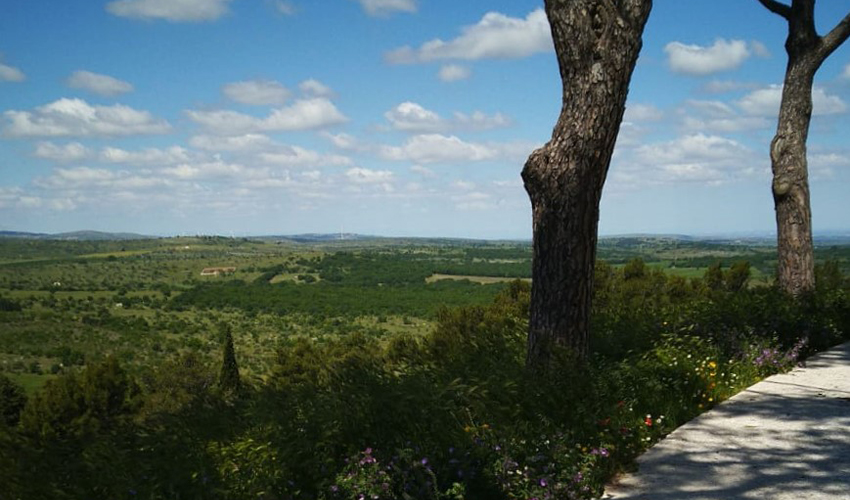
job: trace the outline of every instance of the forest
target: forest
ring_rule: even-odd
[[[600,239],[595,275],[590,360],[576,363],[566,351],[556,361],[558,369],[539,377],[525,371],[531,255],[530,243],[435,240],[312,242],[201,237],[98,242],[0,239],[0,473],[0,499],[379,498],[595,498],[608,478],[671,430],[765,376],[790,368],[806,355],[850,338],[850,245],[817,246],[817,290],[797,301],[775,288],[776,248],[769,245],[653,237]],[[235,267],[233,274],[202,276],[204,268]]]

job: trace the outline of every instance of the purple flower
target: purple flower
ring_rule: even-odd
[[[428,459],[426,458],[422,458],[421,460],[421,464],[423,465],[427,465],[428,463]]]
[[[539,481],[539,486],[545,488],[548,486],[548,483],[545,478],[541,478]]]

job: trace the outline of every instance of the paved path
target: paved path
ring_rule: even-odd
[[[674,431],[639,458],[637,472],[620,478],[606,488],[604,499],[628,500],[731,500],[744,499],[787,500],[810,499],[850,499],[850,342],[808,358],[806,367],[765,379]]]

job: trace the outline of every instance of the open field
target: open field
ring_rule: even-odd
[[[108,241],[67,241],[0,239],[0,296],[20,306],[20,311],[0,312],[0,370],[16,374],[32,389],[42,378],[111,354],[139,369],[191,350],[213,359],[218,352],[218,324],[231,324],[247,375],[264,377],[277,345],[291,337],[320,338],[361,332],[379,338],[397,332],[427,333],[441,308],[488,303],[510,280],[530,278],[531,250],[528,242],[477,242],[430,239],[300,242],[211,237]],[[600,240],[598,257],[620,270],[630,259],[641,258],[650,268],[691,280],[701,278],[710,264],[748,260],[752,263],[750,287],[769,283],[775,261],[772,247],[726,243],[705,243],[662,238],[627,237]],[[846,273],[850,267],[850,247],[834,246],[818,249],[818,257],[834,259]],[[219,276],[200,276],[207,267],[234,267],[235,273]]]

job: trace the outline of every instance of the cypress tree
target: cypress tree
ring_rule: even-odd
[[[230,392],[237,392],[241,387],[239,371],[235,355],[232,336],[230,327],[226,325],[222,327],[224,333],[223,338],[223,351],[222,364],[219,379],[219,386],[223,391]]]

